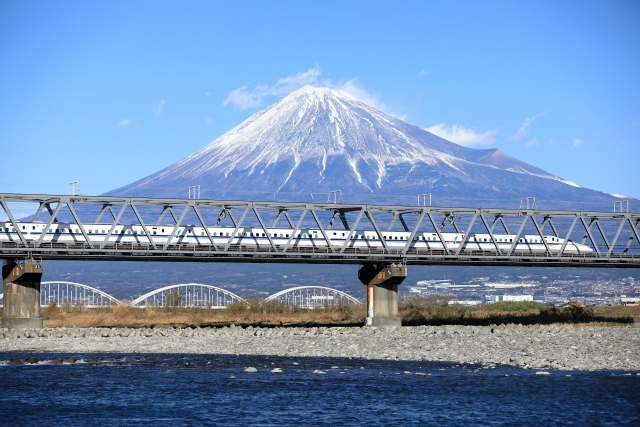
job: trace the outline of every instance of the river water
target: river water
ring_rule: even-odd
[[[640,425],[640,375],[620,371],[584,372],[549,371],[550,375],[537,375],[536,371],[500,366],[491,368],[442,362],[412,362],[341,359],[222,355],[60,354],[0,354],[0,424],[15,426],[51,425],[78,426],[92,425],[127,426],[160,424],[183,425],[368,425],[372,426],[425,425],[452,426],[486,425],[541,426]],[[244,367],[257,367],[258,373],[244,373]],[[17,366],[15,360],[33,358],[29,363]],[[270,373],[277,366],[284,373]]]

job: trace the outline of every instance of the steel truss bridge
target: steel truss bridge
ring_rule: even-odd
[[[52,260],[96,260],[260,262],[350,264],[377,263],[488,265],[617,267],[640,267],[640,214],[625,212],[595,212],[528,209],[512,209],[319,203],[239,201],[129,197],[30,195],[25,194],[0,194],[0,204],[8,221],[17,234],[16,242],[0,242],[0,258],[13,259],[29,257]],[[435,233],[441,242],[445,232],[465,233],[463,242],[454,249],[446,246],[441,250],[411,247],[417,233]],[[49,227],[58,222],[72,223],[77,230],[71,243],[47,242],[44,238]],[[233,242],[234,238],[241,227],[256,227],[262,229],[269,244],[259,246]],[[141,226],[147,243],[120,243],[112,241],[117,228],[125,225]],[[192,244],[182,242],[176,233],[179,228],[194,224],[206,230],[205,243]],[[323,244],[316,247],[301,247],[296,245],[294,236],[306,227],[320,230],[318,237]],[[462,249],[474,233],[487,234],[495,250],[466,251]],[[538,252],[515,251],[516,244],[526,235],[538,237],[545,249]],[[382,247],[353,248],[351,244],[361,238],[355,230],[371,230]],[[293,231],[285,244],[275,244],[267,229],[276,227],[284,222]],[[161,224],[173,229],[165,243],[153,242],[150,228]],[[47,224],[37,239],[21,228],[21,222],[40,221]],[[385,233],[394,230],[410,233],[404,245],[391,247]],[[108,231],[102,241],[90,238],[85,224],[100,223]],[[209,227],[229,227],[233,232],[225,243],[215,242]],[[571,254],[565,249],[569,240],[589,246],[594,251],[590,254]],[[508,249],[499,246],[494,235],[501,233],[516,236]],[[559,251],[551,251],[544,236],[553,236],[565,239]],[[333,245],[328,234],[337,230],[345,231],[346,237],[343,244]]]

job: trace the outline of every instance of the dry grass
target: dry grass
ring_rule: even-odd
[[[625,316],[633,319],[634,323],[640,323],[640,306],[597,306],[593,308],[593,312],[595,316],[606,318],[617,318]]]
[[[152,327],[220,326],[232,324],[244,326],[331,326],[363,325],[366,314],[365,306],[342,306],[309,310],[274,303],[263,305],[251,300],[249,305],[235,304],[223,310],[217,310],[197,308],[160,307],[133,308],[125,303],[114,308],[96,309],[51,305],[41,310],[45,327]],[[531,324],[571,323],[609,325],[640,322],[640,307],[623,306],[583,308],[558,308],[536,303],[502,303],[485,305],[480,307],[448,306],[445,301],[436,301],[416,299],[399,305],[399,313],[404,325],[484,325],[514,323]]]
[[[233,305],[223,310],[195,308],[163,307],[133,308],[124,303],[114,308],[96,309],[70,308],[50,306],[41,311],[45,327],[153,327],[220,326],[232,324],[246,326],[343,325],[355,325],[364,323],[364,308],[347,306],[309,310],[272,306],[262,307],[254,306],[248,307],[242,304]]]
[[[475,307],[469,307],[458,305],[432,305],[427,300],[415,299],[406,303],[401,304],[399,309],[404,325],[485,325],[514,323],[518,324],[543,324],[562,323],[611,325],[633,323],[640,320],[639,315],[640,311],[629,310],[637,307],[616,306],[612,307],[585,307],[577,306],[561,308],[547,306],[543,304],[534,302],[503,302]]]

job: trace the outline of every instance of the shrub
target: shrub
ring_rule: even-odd
[[[444,307],[448,306],[448,304],[452,297],[448,295],[430,295],[427,297],[419,297],[413,298],[405,302],[399,303],[400,309],[415,310],[427,310],[436,307]]]
[[[544,311],[549,308],[546,304],[541,303],[533,301],[501,301],[484,306],[495,311],[511,312],[524,311]]]
[[[352,318],[354,311],[352,306],[347,304],[342,304],[338,306],[338,311],[339,311],[341,315],[343,320],[346,320]]]
[[[229,313],[234,314],[241,314],[246,313],[250,310],[249,309],[245,303],[239,302],[235,302],[231,304],[230,304],[226,307],[226,311]]]
[[[130,304],[126,301],[121,301],[118,305],[113,308],[112,312],[115,318],[116,317],[120,317],[124,316],[130,312],[131,308]]]

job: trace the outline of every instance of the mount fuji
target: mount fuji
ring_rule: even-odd
[[[185,198],[188,186],[201,185],[201,198],[325,202],[330,190],[341,190],[346,203],[416,204],[418,194],[432,193],[434,205],[518,208],[520,197],[536,196],[539,209],[586,209],[609,210],[616,197],[605,193],[588,189],[511,157],[498,149],[472,149],[455,144],[408,123],[377,110],[342,90],[305,86],[249,118],[195,153],[162,170],[131,184],[111,191],[107,195]]]

